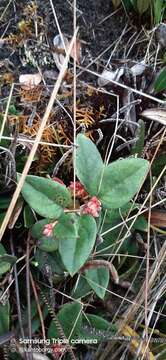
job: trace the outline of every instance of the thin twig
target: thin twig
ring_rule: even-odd
[[[0,131],[0,142],[2,137],[2,136],[5,126],[6,120],[7,122],[7,117],[8,113],[11,100],[13,92],[14,87],[14,83],[12,83],[9,95],[7,104],[3,120]]]
[[[70,148],[74,146],[74,144],[72,145],[65,145],[57,144],[41,141],[40,142],[39,140],[38,145],[45,145],[53,147],[62,148]],[[35,140],[29,138],[17,137],[16,141],[21,143],[30,143],[34,144],[35,142]],[[15,140],[15,138],[11,136],[11,137],[6,136],[2,136],[1,138],[7,140]]]
[[[74,55],[73,74],[74,74],[73,81],[73,141],[75,145],[76,143],[76,102],[76,63],[77,55],[76,50],[77,52],[76,46],[76,42],[74,42]],[[74,210],[76,207],[76,187],[75,189],[76,181],[76,149],[74,146],[73,153],[73,180],[74,184],[73,195],[73,200]],[[77,32],[76,31],[77,21],[77,15],[76,0],[73,0],[73,33]]]
[[[111,83],[122,88],[127,89],[127,90],[135,93],[139,95],[149,99],[155,102],[166,105],[166,100],[163,100],[155,97],[146,93],[130,87],[122,83],[112,80],[110,80],[110,84]],[[86,68],[85,69],[82,67],[77,65],[78,67],[86,72],[88,72],[93,75],[94,75],[99,78],[103,78],[102,74],[100,74],[94,71],[90,70]],[[110,94],[112,95],[111,92]]]

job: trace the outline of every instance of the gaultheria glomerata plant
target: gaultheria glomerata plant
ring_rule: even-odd
[[[115,264],[111,262],[110,253],[115,253],[120,242],[116,242],[120,233],[120,238],[125,235],[122,226],[109,234],[109,229],[120,222],[130,209],[134,209],[140,205],[131,201],[142,186],[148,172],[149,164],[145,159],[132,157],[118,160],[109,164],[105,165],[95,144],[83,134],[79,134],[77,138],[76,157],[76,180],[66,187],[62,180],[55,178],[50,179],[31,175],[27,176],[22,191],[22,195],[29,208],[38,220],[32,225],[31,234],[36,246],[35,258],[37,266],[41,269],[46,255],[53,275],[74,277],[76,281],[72,293],[73,298],[79,299],[93,291],[100,299],[104,298],[110,280],[116,284],[120,284],[119,275]],[[88,320],[96,328],[105,330],[109,328],[109,323],[100,317],[90,314],[86,314],[86,318],[82,318],[81,305],[77,301],[63,305],[58,314],[58,317],[66,337],[70,334],[70,330],[77,319],[72,336],[81,336],[85,338],[86,334],[85,328]],[[56,337],[58,333],[55,322],[51,322],[48,332],[48,338]],[[125,251],[130,252],[130,240],[131,233],[129,233],[125,241],[120,248],[121,252]],[[146,227],[145,221],[139,217],[134,224],[135,228]],[[26,211],[23,216],[26,217]]]

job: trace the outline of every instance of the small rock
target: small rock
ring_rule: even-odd
[[[21,84],[21,88],[25,90],[30,90],[39,85],[42,79],[41,75],[39,74],[41,73],[37,73],[35,74],[23,74],[19,76],[19,83]]]
[[[124,73],[124,69],[122,68],[120,68],[115,70],[104,70],[101,75],[98,79],[98,84],[100,87],[104,86],[108,84],[112,81],[116,81],[118,82],[121,77]]]

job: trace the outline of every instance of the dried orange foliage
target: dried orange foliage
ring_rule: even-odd
[[[31,1],[30,4],[27,5],[24,9],[23,14],[28,17],[34,17],[36,14],[38,7],[35,1]]]
[[[7,72],[3,74],[2,77],[2,81],[7,84],[10,84],[14,82],[14,77],[13,73],[9,72]]]
[[[92,107],[83,107],[79,109],[77,107],[76,112],[76,121],[78,125],[83,125],[87,128],[89,128],[91,126],[95,123],[95,121],[93,117],[94,115],[94,111]]]
[[[28,123],[29,116],[27,115],[15,115],[17,116],[10,115],[8,116],[8,120],[11,125],[13,125],[17,124],[19,133],[26,136],[26,137],[30,139],[34,139],[36,136],[41,122],[41,118],[37,112],[33,120],[32,126],[29,126]],[[40,154],[39,161],[36,167],[36,171],[38,171],[42,169],[47,165],[53,162],[55,158],[56,152],[56,147],[49,145],[44,144],[39,146],[39,152]],[[57,141],[56,131],[52,125],[48,124],[46,128],[44,129],[41,141],[55,144]]]
[[[40,101],[42,94],[43,88],[42,86],[38,86],[33,89],[30,90],[32,91],[28,91],[24,89],[20,89],[21,102],[25,102],[29,103],[38,102]]]
[[[39,32],[43,30],[44,23],[43,22],[43,18],[37,15],[37,11],[38,7],[35,1],[31,1],[31,3],[25,7],[23,11],[24,19],[20,20],[17,25],[18,30],[15,34],[11,33],[8,37],[4,38],[3,39],[3,40],[12,45],[18,46],[26,39],[32,38],[35,33],[34,19],[35,19],[38,25],[38,30]]]
[[[27,121],[28,119],[28,115],[24,115],[20,114],[21,115],[8,115],[8,121],[10,125],[16,125],[17,123],[19,130],[20,132],[20,124],[22,124],[22,123]]]
[[[20,122],[19,128],[21,133],[31,138],[35,138],[39,128],[41,121],[39,114],[36,114],[34,119],[33,122],[32,126],[28,126],[26,121],[23,119],[24,120]],[[54,158],[56,154],[56,148],[51,146],[52,145],[40,145],[40,148],[39,146],[41,156],[40,157],[40,165],[44,166],[50,163],[52,163]],[[52,125],[48,124],[46,128],[45,128],[43,132],[42,139],[40,139],[44,142],[53,143],[53,144],[57,143],[57,139],[56,135],[55,130]]]
[[[28,20],[21,20],[18,24],[18,32],[16,34],[10,33],[8,37],[4,38],[4,41],[14,46],[18,46],[26,39],[33,36],[32,29],[32,20],[30,19]]]
[[[34,139],[38,131],[46,104],[48,100],[47,97],[47,93],[44,86],[40,84],[31,89],[30,91],[20,87],[19,90],[20,99],[21,103],[26,104],[25,108],[25,112],[27,105],[32,109],[34,104],[37,110],[31,121],[30,119],[31,113],[27,115],[27,113],[14,116],[9,115],[9,119],[10,123],[15,124],[17,123],[19,133],[26,136],[27,138]],[[71,145],[73,141],[73,127],[72,123],[66,115],[65,113],[57,111],[55,114],[55,109],[50,115],[47,126],[44,131],[41,140],[50,144],[54,144]],[[81,131],[81,126],[83,131],[93,140],[93,136],[94,130],[98,121],[104,114],[105,110],[103,106],[97,110],[92,106],[86,106],[78,101],[77,100],[76,117],[76,123],[78,131]],[[39,146],[39,159],[35,163],[35,171],[40,172],[51,163],[55,162],[59,158],[60,150],[53,146],[44,144]],[[67,98],[69,104],[73,103],[72,98],[72,91],[57,95],[59,100],[63,100]],[[70,156],[66,160],[67,171],[72,170],[72,160]],[[73,114],[73,104],[66,106],[66,110]],[[90,95],[94,94],[90,90]]]

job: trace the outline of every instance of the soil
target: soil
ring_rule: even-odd
[[[120,108],[125,105],[128,98],[128,91],[114,85],[108,85],[105,90],[109,93],[98,92],[98,78],[87,71],[80,70],[87,68],[100,74],[110,58],[109,65],[114,71],[123,66],[124,72],[121,81],[126,85],[132,87],[136,86],[138,90],[142,89],[146,92],[153,82],[154,76],[150,63],[145,73],[135,81],[131,75],[130,70],[131,66],[144,58],[148,44],[148,39],[142,34],[140,38],[145,42],[137,41],[140,32],[139,19],[128,18],[123,9],[118,9],[110,16],[114,10],[110,0],[87,1],[77,0],[77,24],[79,28],[79,38],[81,42],[82,52],[81,62],[78,66],[77,97],[78,111],[82,112],[78,120],[81,127],[79,131],[88,131],[92,139],[99,144],[99,148],[103,157],[110,143],[110,139],[115,129],[115,122],[101,122],[113,116],[116,118],[117,102],[116,96],[119,96]],[[6,9],[1,22],[0,35],[4,38],[10,39],[0,48],[0,54],[2,79],[0,108],[4,111],[7,98],[10,92],[10,81],[18,83],[20,74],[38,72],[38,66],[44,75],[48,70],[57,74],[57,70],[52,56],[53,38],[58,34],[58,30],[49,0],[43,1],[38,0],[31,3],[27,0],[10,2],[3,0],[0,8]],[[73,9],[70,1],[55,0],[53,4],[62,33],[70,39],[73,33]],[[123,125],[119,130],[119,136],[116,140],[116,148],[113,149],[112,160],[129,155],[131,151],[131,146],[123,146],[125,141],[131,141],[136,134],[136,127]],[[31,171],[38,173],[46,169],[50,174],[55,171],[53,164],[59,160],[62,154],[61,152],[52,153],[50,160],[41,166],[46,157],[49,157],[47,152],[39,147],[39,160],[32,165]],[[71,143],[73,139],[73,133],[72,124],[68,122],[68,117],[62,109],[55,107],[55,112],[50,121],[59,128],[59,123],[63,128],[67,142]],[[29,102],[27,107],[28,94],[24,100],[25,104],[22,101],[23,94],[16,85],[13,98],[16,111],[20,111],[23,116],[30,116],[33,107]],[[42,90],[41,100],[36,103],[38,115],[42,116],[49,98],[51,90],[55,80],[47,79],[47,89]],[[134,106],[134,121],[138,118],[138,114],[148,107],[152,107],[156,104],[145,97]],[[63,176],[68,182],[72,173],[72,165],[68,161],[64,163],[63,170],[59,170],[58,175]],[[34,122],[30,130],[21,124],[17,130],[25,136],[35,134],[38,125]],[[42,39],[39,46],[35,36],[34,21],[32,14],[32,4],[36,6],[38,39]],[[66,107],[68,112],[72,114],[72,91],[71,95],[62,100],[62,105]],[[34,65],[25,53],[25,42],[30,50],[38,65]],[[155,124],[150,133],[146,133],[146,142],[162,127]],[[16,158],[27,156],[28,152],[19,147],[16,151]],[[69,82],[67,86],[71,90],[72,73],[72,60],[69,66]],[[91,123],[86,124],[84,112],[88,110],[88,116],[92,118]],[[18,161],[17,166],[17,171],[21,171],[25,161]],[[139,100],[140,96],[136,94],[132,94],[129,101]],[[11,133],[17,129],[10,125]],[[153,41],[152,50],[158,45]],[[96,89],[89,92],[89,85]],[[68,89],[61,87],[61,94]],[[43,64],[45,53],[48,60]],[[31,26],[27,25],[30,18]],[[47,44],[47,54],[44,50]],[[117,95],[110,96],[111,92]],[[146,127],[149,128],[149,120]],[[49,137],[50,141],[56,141]]]

